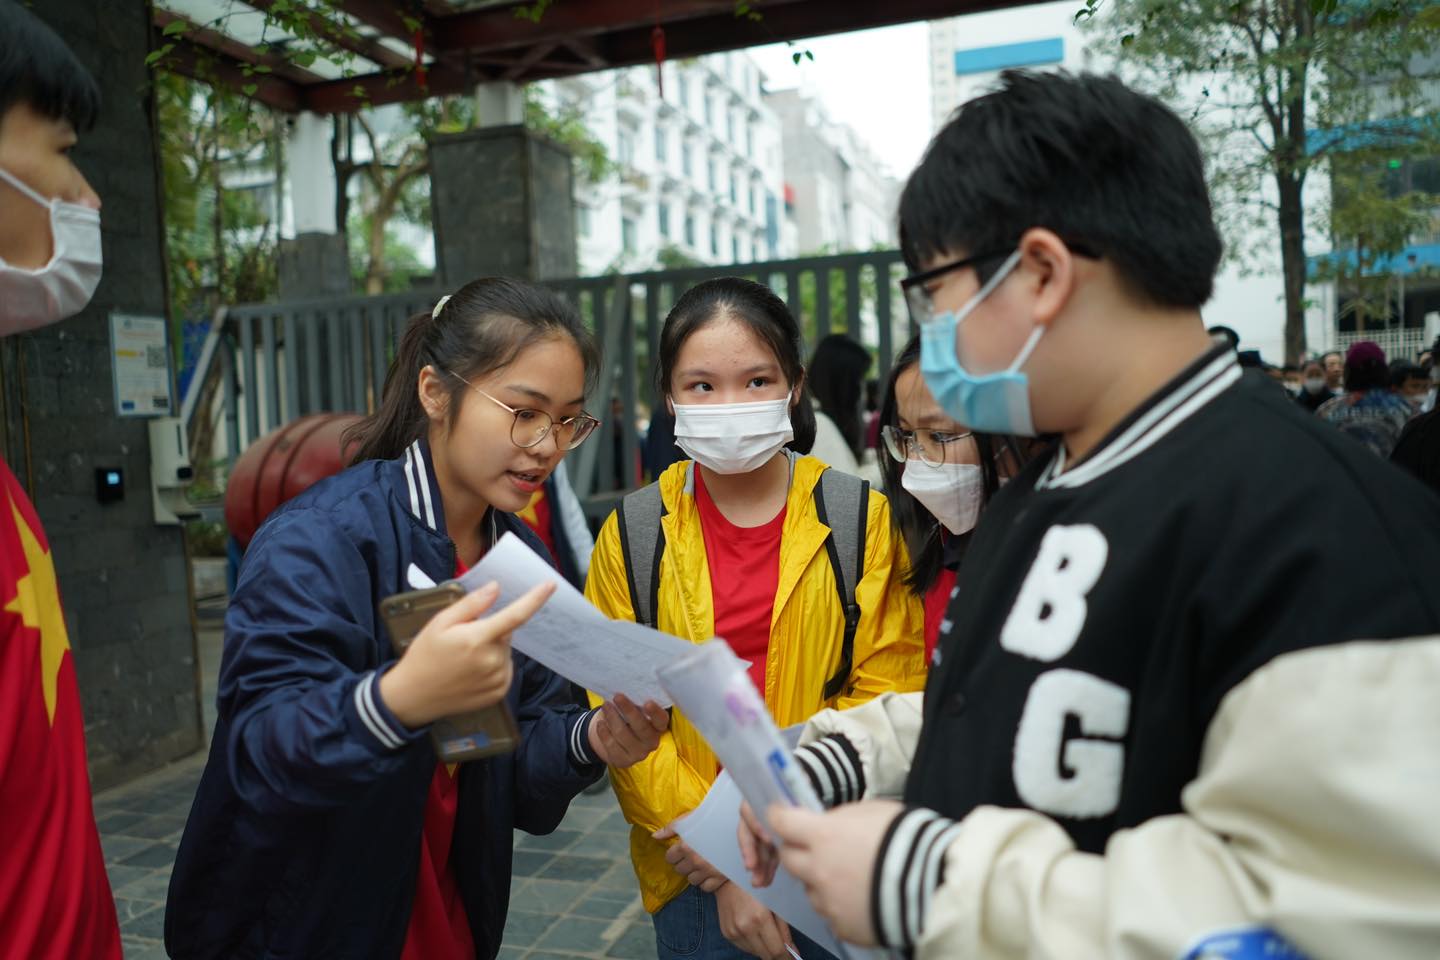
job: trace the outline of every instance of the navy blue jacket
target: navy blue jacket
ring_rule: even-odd
[[[316,485],[278,510],[258,532],[247,553],[228,612],[218,698],[218,719],[207,763],[173,868],[165,921],[165,945],[174,958],[396,958],[402,950],[414,896],[425,803],[437,759],[425,730],[406,730],[380,700],[376,681],[396,659],[377,610],[381,598],[413,588],[415,570],[436,583],[452,577],[456,561],[425,443],[417,441],[400,460],[366,462]],[[585,734],[591,715],[576,704],[564,679],[516,652],[515,679],[507,699],[523,734],[517,752],[461,765],[452,861],[480,958],[498,954],[508,906],[514,828],[542,835],[558,827],[571,799],[604,771],[587,753]],[[543,556],[543,546],[517,517],[496,513],[498,533],[513,531]]]

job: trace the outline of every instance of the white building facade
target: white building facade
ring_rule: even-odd
[[[539,84],[543,98],[579,108],[592,135],[605,147],[618,172],[597,183],[576,182],[578,252],[581,274],[594,275],[613,269],[633,271],[653,269],[670,258],[712,263],[744,263],[787,257],[792,251],[784,225],[784,185],[779,122],[762,97],[763,73],[742,50],[663,65],[663,98],[654,67],[634,67]]]
[[[848,126],[832,121],[818,102],[795,89],[767,93],[765,99],[780,121],[787,207],[794,225],[796,251],[802,255],[823,252],[833,253],[891,247],[896,245],[896,205],[900,185],[886,174],[867,144]]]

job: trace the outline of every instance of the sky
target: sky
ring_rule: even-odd
[[[774,44],[748,50],[767,76],[769,90],[797,88],[816,97],[833,120],[849,125],[867,142],[890,174],[903,179],[918,162],[931,134],[928,33],[926,22],[915,23],[797,41],[793,46]],[[798,66],[792,61],[793,53],[809,49],[814,61],[803,58]]]

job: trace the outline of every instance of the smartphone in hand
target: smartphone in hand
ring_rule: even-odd
[[[519,745],[520,733],[506,701],[502,700],[490,707],[464,714],[438,719],[431,726],[431,735],[438,757],[448,763],[457,763],[513,751]],[[452,581],[430,588],[398,594],[380,601],[380,614],[390,634],[392,643],[398,655],[403,655],[413,639],[435,614],[464,596],[466,591],[460,584]]]

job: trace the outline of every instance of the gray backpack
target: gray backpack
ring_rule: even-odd
[[[853,666],[854,639],[861,612],[855,598],[856,588],[863,574],[868,506],[869,483],[863,479],[828,468],[822,474],[812,493],[819,521],[831,528],[825,544],[845,618],[840,664],[835,674],[826,683],[823,695],[827,701],[842,693]],[[666,512],[657,484],[652,484],[626,495],[617,509],[617,524],[635,621],[656,628],[661,556],[666,546],[660,520]]]

